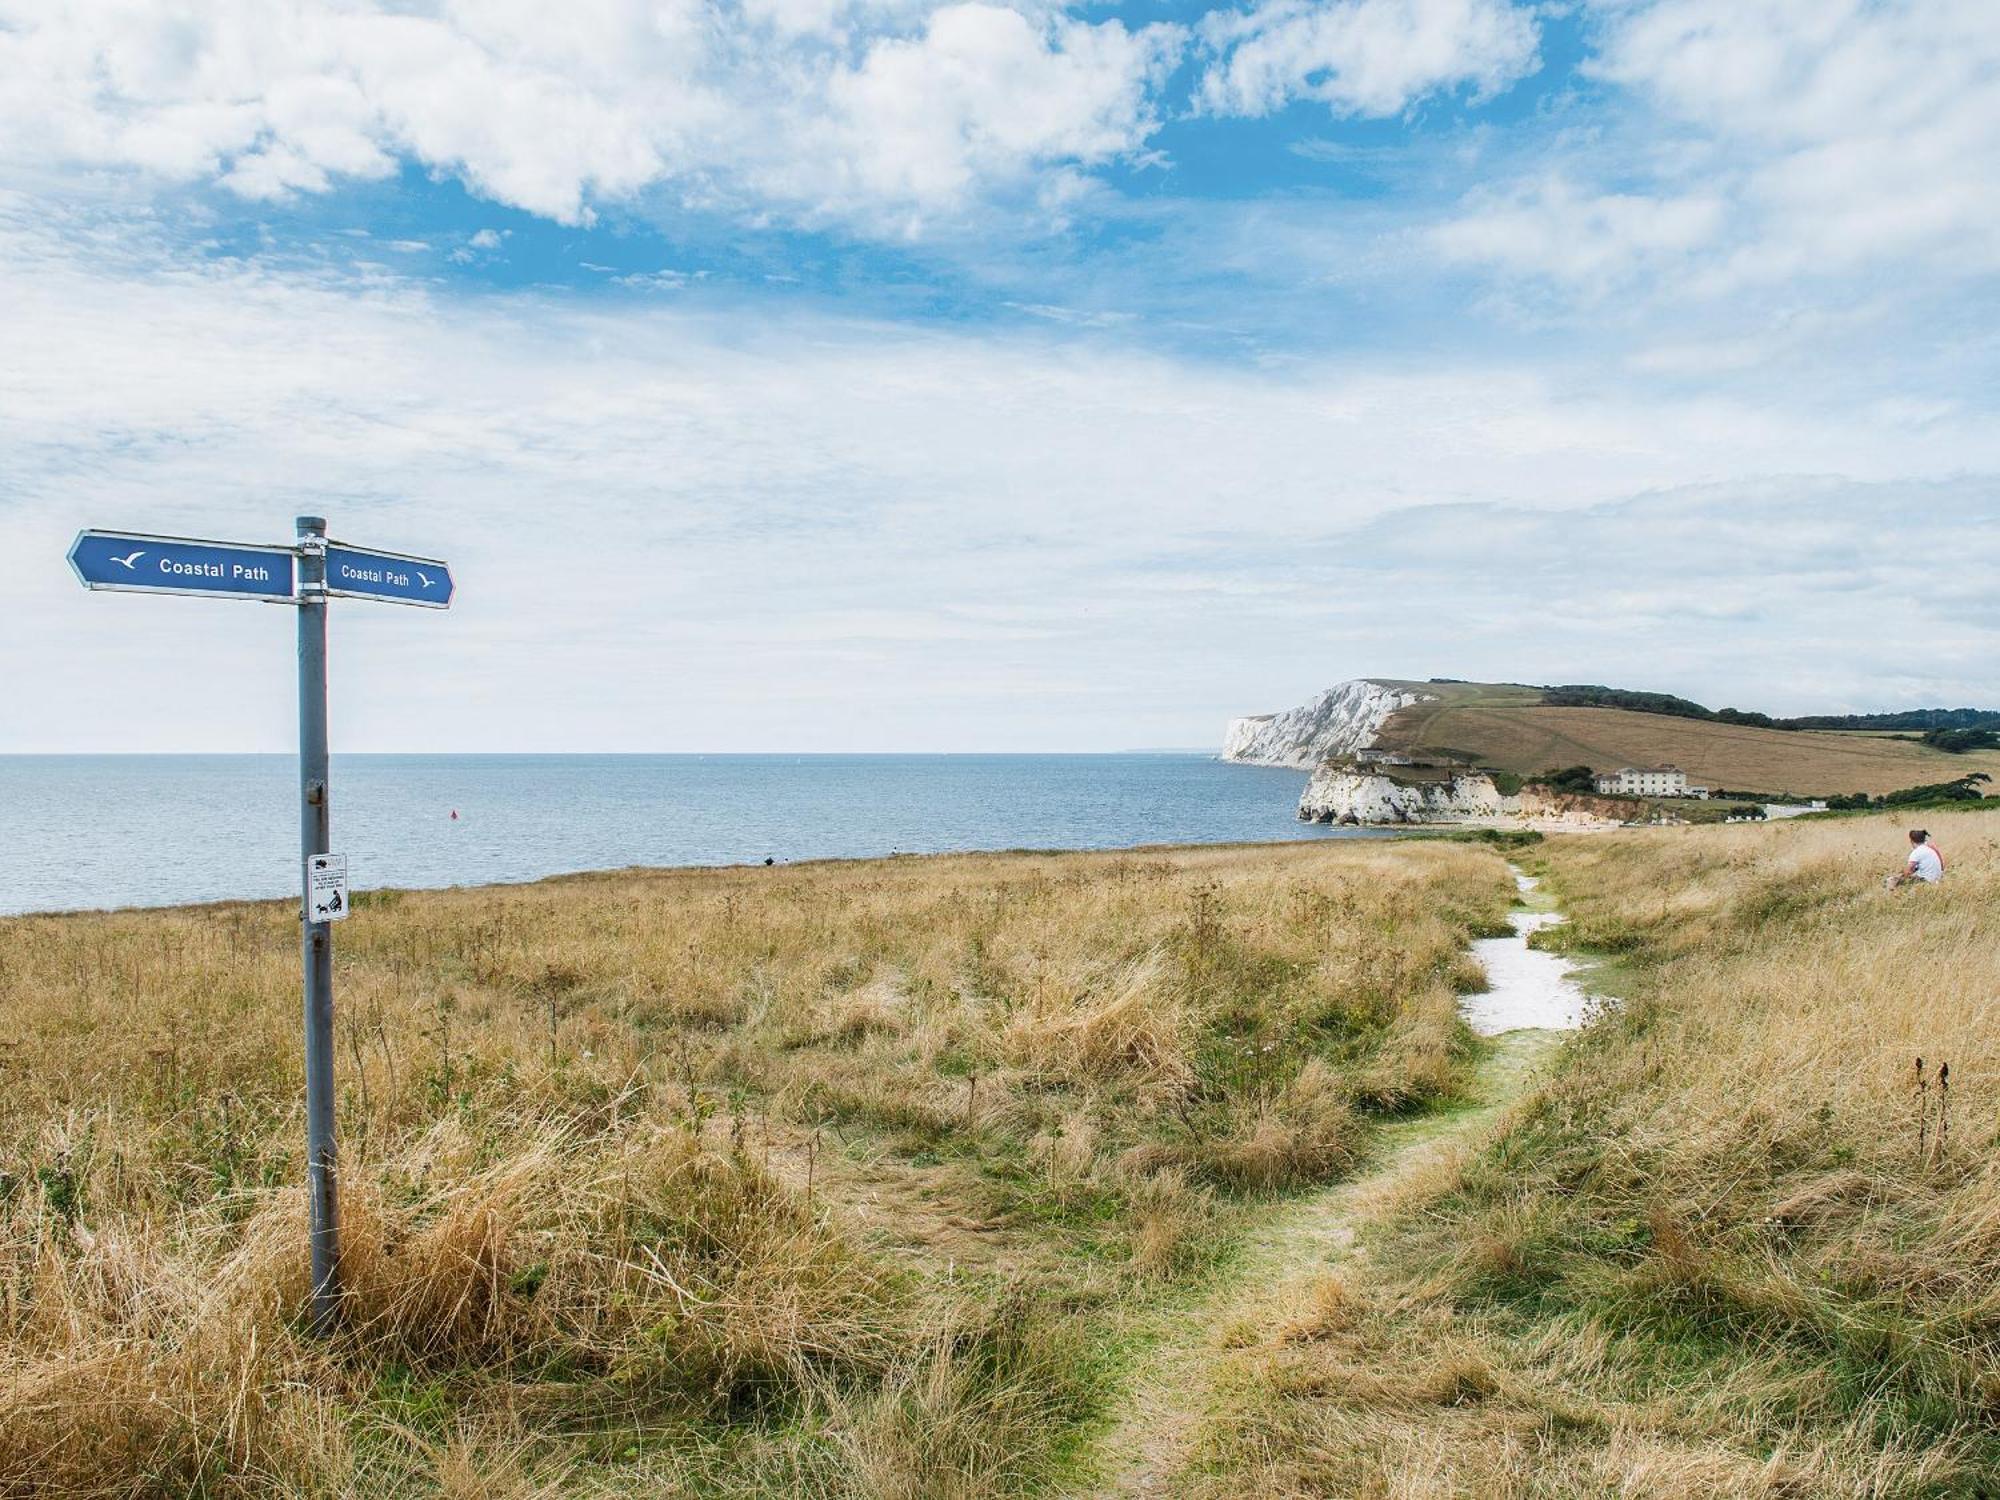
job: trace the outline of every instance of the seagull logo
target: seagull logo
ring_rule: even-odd
[[[425,574],[421,570],[417,570],[417,576],[420,581],[420,586],[426,589],[432,586],[432,580]]]
[[[123,557],[113,555],[110,559],[130,571],[134,570],[137,560],[146,554],[144,549],[134,551]]]

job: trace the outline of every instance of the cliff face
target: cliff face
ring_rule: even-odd
[[[1633,816],[1635,806],[1632,802],[1586,794],[1552,793],[1540,787],[1523,788],[1518,800],[1518,809],[1522,817],[1583,827],[1595,827],[1621,823]]]
[[[1277,714],[1244,717],[1229,721],[1221,758],[1244,763],[1312,769],[1325,760],[1372,747],[1385,721],[1395,712],[1431,696],[1417,691],[1393,688],[1367,679],[1356,679],[1327,690],[1305,705]]]
[[[1501,794],[1488,773],[1467,769],[1423,780],[1349,765],[1325,765],[1315,771],[1301,799],[1297,815],[1303,821],[1378,825],[1441,824],[1498,818],[1519,819],[1523,827],[1588,829],[1616,826],[1632,815],[1633,803],[1586,795],[1556,794],[1532,787],[1512,796]]]
[[[1440,780],[1413,783],[1350,768],[1324,766],[1315,771],[1301,799],[1297,816],[1303,821],[1379,824],[1448,823],[1468,818],[1492,817],[1512,809],[1486,774],[1469,770]]]

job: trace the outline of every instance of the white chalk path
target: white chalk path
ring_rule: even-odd
[[[1572,977],[1579,966],[1565,957],[1529,947],[1528,935],[1566,920],[1553,910],[1519,910],[1510,915],[1511,936],[1474,940],[1470,950],[1487,974],[1488,990],[1463,997],[1462,1009],[1472,1030],[1489,1037],[1521,1029],[1570,1030],[1584,1022],[1592,999]],[[1515,881],[1524,899],[1531,897],[1539,882],[1515,868]]]

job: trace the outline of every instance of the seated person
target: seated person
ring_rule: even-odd
[[[1902,870],[1888,877],[1886,884],[1892,888],[1916,882],[1935,884],[1941,881],[1944,870],[1942,858],[1934,846],[1929,843],[1927,830],[1911,829],[1908,836],[1912,848],[1907,862]]]

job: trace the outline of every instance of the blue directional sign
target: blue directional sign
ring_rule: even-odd
[[[329,595],[363,598],[434,608],[449,608],[455,587],[447,564],[438,560],[358,548],[329,540],[326,552],[326,590]]]
[[[289,601],[294,599],[294,554],[291,548],[184,539],[135,533],[86,530],[79,534],[67,558],[84,587],[96,590],[199,595]]]

